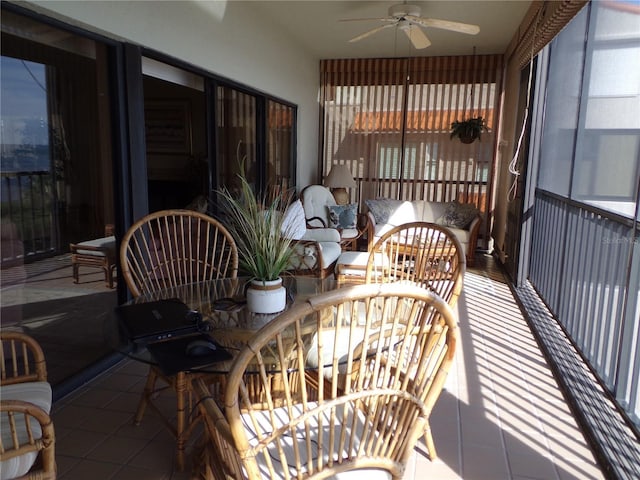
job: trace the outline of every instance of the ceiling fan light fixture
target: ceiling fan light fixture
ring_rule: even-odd
[[[421,13],[421,9],[418,5],[404,4],[396,4],[389,7],[388,12],[389,16],[393,17],[400,18],[407,16],[414,16],[419,17]]]

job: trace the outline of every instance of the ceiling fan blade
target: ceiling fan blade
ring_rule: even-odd
[[[394,26],[396,24],[387,24],[375,28],[368,31],[349,40],[349,42],[356,42],[360,40],[376,33],[384,29]]]
[[[475,25],[451,21],[437,19],[408,16],[405,19],[412,23],[427,27],[435,28],[473,35],[477,34],[480,30],[479,26]]]
[[[418,25],[411,25],[402,28],[414,47],[414,48],[419,49],[423,49],[429,47],[431,44],[431,42],[426,35]]]
[[[337,21],[344,22],[365,21],[370,21],[389,22],[393,22],[397,21],[397,19],[390,17],[379,17],[375,18],[354,18],[340,19]]]

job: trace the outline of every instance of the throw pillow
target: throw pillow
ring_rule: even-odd
[[[303,206],[300,200],[296,200],[288,206],[284,214],[284,218],[282,219],[281,230],[283,235],[294,240],[299,240],[306,234],[306,223]]]
[[[443,216],[436,220],[436,223],[444,226],[464,229],[468,226],[478,213],[477,208],[471,204],[464,204],[453,201],[447,207]]]
[[[384,198],[380,198],[373,200],[365,200],[365,203],[375,218],[377,224],[389,222],[389,217],[402,205],[403,201],[399,200]]]
[[[355,229],[357,221],[357,203],[351,203],[353,204],[328,206],[329,212],[329,227],[341,229]]]

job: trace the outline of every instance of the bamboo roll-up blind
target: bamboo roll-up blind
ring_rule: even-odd
[[[396,59],[349,59],[321,61],[322,136],[322,175],[326,175],[335,163],[347,164],[360,187],[351,193],[353,201],[362,201],[369,198],[384,197],[412,200],[450,201],[455,200],[474,203],[485,211],[495,144],[494,135],[499,88],[502,72],[502,57],[497,55],[474,55],[455,57],[427,57]],[[488,132],[483,133],[481,141],[467,146],[449,138],[451,122],[481,116],[487,121]]]
[[[538,0],[533,2],[518,29],[507,50],[506,58],[511,62],[517,62],[519,69],[523,68],[531,61],[531,54],[535,55],[543,49],[570,21],[588,2],[587,0],[544,1]]]

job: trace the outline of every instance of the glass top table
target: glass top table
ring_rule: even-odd
[[[221,279],[184,285],[138,297],[124,305],[143,303],[157,300],[178,298],[192,310],[199,312],[202,316],[199,331],[165,340],[174,344],[178,350],[174,353],[179,357],[188,356],[182,350],[187,343],[198,336],[209,337],[231,355],[227,361],[216,360],[212,363],[206,363],[206,358],[191,362],[187,361],[179,371],[188,371],[223,374],[228,373],[235,357],[250,338],[261,328],[280,314],[256,314],[248,311],[244,302],[244,293],[249,279],[240,277],[233,279]],[[115,311],[106,321],[105,332],[109,345],[114,349],[132,359],[152,365],[158,365],[157,357],[151,354],[145,344],[131,341],[123,330]],[[324,279],[306,276],[288,276],[283,278],[283,284],[287,290],[287,303],[285,310],[299,302],[303,302],[310,297],[337,288],[333,276]],[[175,363],[183,362],[185,358],[177,358]],[[152,342],[157,346],[164,347],[160,342]]]

